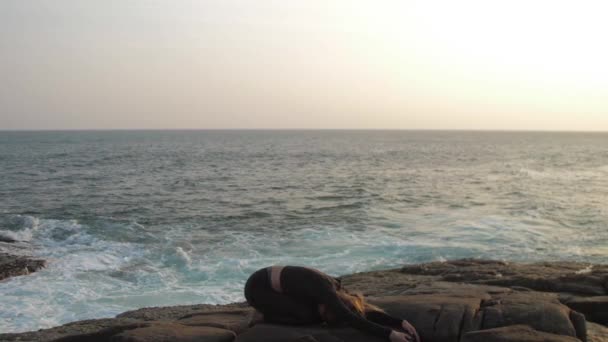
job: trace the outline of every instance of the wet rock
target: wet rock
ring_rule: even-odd
[[[462,342],[544,342],[580,342],[577,338],[538,331],[526,325],[513,325],[513,326],[469,332],[463,336]]]
[[[43,260],[22,256],[13,255],[5,253],[0,253],[0,281],[7,278],[17,276],[26,275],[30,273],[35,272],[45,267],[46,267],[46,262]]]

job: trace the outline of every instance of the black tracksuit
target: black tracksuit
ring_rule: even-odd
[[[352,312],[339,298],[336,291],[341,289],[339,280],[318,271],[304,267],[286,266],[282,270],[280,280],[283,294],[272,289],[270,275],[270,267],[258,270],[250,276],[245,286],[245,296],[249,304],[264,314],[264,320],[268,322],[288,324],[309,324],[322,322],[318,309],[318,304],[325,304],[330,311],[334,314],[339,322],[347,324],[352,327],[376,336],[388,339],[392,329],[385,326],[400,327],[402,322],[400,319],[394,318],[382,312],[367,312],[364,317]]]

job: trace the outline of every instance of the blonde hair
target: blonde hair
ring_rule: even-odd
[[[364,296],[360,293],[351,293],[344,291],[338,291],[337,293],[340,300],[353,312],[365,318],[366,312],[374,311],[385,312],[377,306],[371,304],[366,301]]]

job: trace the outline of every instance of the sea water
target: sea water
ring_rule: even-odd
[[[139,307],[203,303],[226,303],[243,300],[242,289],[247,276],[259,268],[274,264],[308,265],[334,275],[396,267],[406,264],[470,257],[519,261],[566,260],[601,263],[608,262],[608,134],[567,133],[390,131],[82,131],[74,132],[0,132],[0,236],[19,241],[14,243],[0,243],[0,251],[32,255],[49,261],[46,270],[0,282],[0,332],[16,332],[46,328],[75,320],[108,317]]]

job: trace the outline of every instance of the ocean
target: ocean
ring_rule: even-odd
[[[242,289],[247,276],[259,268],[274,264],[308,265],[334,275],[397,267],[404,264],[470,257],[518,261],[565,260],[604,263],[608,262],[608,133],[477,132],[454,131],[214,130],[206,131],[138,131],[0,132],[0,235],[20,241],[15,243],[0,243],[0,251],[28,254],[48,260],[48,268],[27,276],[16,277],[0,282],[0,333],[34,330],[82,319],[109,317],[138,307],[243,301]]]

